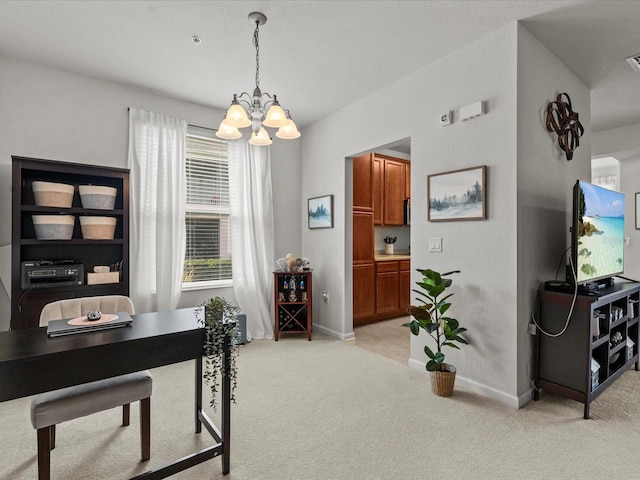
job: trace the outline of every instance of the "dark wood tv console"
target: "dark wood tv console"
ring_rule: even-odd
[[[592,294],[578,293],[570,320],[564,333],[556,337],[548,336],[537,330],[536,335],[536,363],[534,400],[538,400],[541,389],[584,403],[584,418],[588,420],[590,403],[635,363],[635,371],[640,370],[638,350],[640,338],[639,331],[640,284],[626,281],[616,281],[611,285]],[[566,324],[573,300],[573,293],[547,291],[542,286],[537,295],[537,322],[547,333],[556,334],[562,331]]]

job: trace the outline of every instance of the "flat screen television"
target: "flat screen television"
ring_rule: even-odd
[[[574,186],[573,195],[573,214],[571,254],[578,285],[601,284],[615,275],[623,274],[624,268],[624,218],[625,198],[624,194],[582,181],[578,180]],[[575,282],[570,268],[568,278],[571,283]]]

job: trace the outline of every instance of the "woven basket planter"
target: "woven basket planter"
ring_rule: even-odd
[[[447,371],[438,371],[430,372],[430,375],[432,391],[435,395],[446,397],[452,396],[454,388],[456,369],[455,367],[449,364],[443,363],[442,366]]]

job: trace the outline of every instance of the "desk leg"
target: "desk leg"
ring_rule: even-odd
[[[222,462],[222,473],[226,475],[230,470],[230,421],[231,399],[231,382],[230,375],[222,375],[222,409],[221,416],[222,438],[223,447]],[[230,369],[231,344],[232,340],[230,336],[225,336],[223,349],[224,361],[224,371],[229,373]]]
[[[195,433],[201,433],[202,425],[199,415],[202,410],[202,394],[203,390],[202,367],[202,356],[198,356],[195,360]]]

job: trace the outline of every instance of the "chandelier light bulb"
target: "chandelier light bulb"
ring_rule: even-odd
[[[227,125],[224,120],[220,124],[217,131],[216,131],[215,135],[219,138],[227,140],[232,140],[240,138],[242,135],[238,128]]]
[[[253,132],[249,143],[256,146],[267,146],[273,143],[264,127],[262,127],[257,134]]]
[[[280,127],[276,134],[277,137],[283,139],[295,139],[300,137],[301,135],[292,119],[288,109],[285,113],[287,122],[284,126]]]
[[[272,104],[268,111],[266,116],[263,122],[263,125],[273,128],[279,128],[284,126],[288,124],[288,120],[284,111],[278,102],[275,94],[274,99]]]
[[[240,128],[247,127],[251,125],[251,121],[248,116],[246,111],[238,102],[234,94],[234,99],[232,103],[227,112],[227,114],[224,120],[225,124],[231,127]]]
[[[276,131],[276,136],[281,139],[295,139],[300,137],[301,135],[292,119],[288,119],[287,124],[279,128],[277,132]]]

